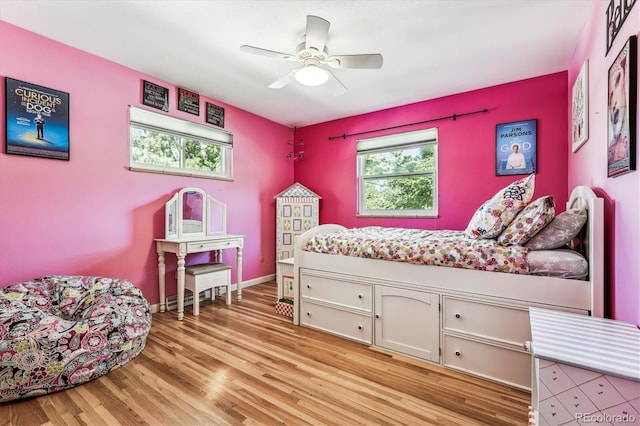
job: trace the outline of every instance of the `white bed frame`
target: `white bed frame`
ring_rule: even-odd
[[[530,389],[530,357],[521,345],[530,339],[528,308],[533,306],[586,314],[600,317],[604,316],[604,276],[603,201],[587,186],[578,186],[572,192],[567,207],[587,207],[588,220],[579,237],[581,247],[576,247],[589,261],[588,281],[424,265],[308,252],[301,250],[307,240],[317,234],[343,229],[341,225],[329,224],[315,227],[295,238],[294,261],[294,324],[308,326],[377,347],[439,364],[520,388]]]

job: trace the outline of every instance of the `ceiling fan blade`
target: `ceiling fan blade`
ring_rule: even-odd
[[[290,83],[294,80],[295,74],[298,70],[299,69],[295,69],[293,70],[292,70],[284,76],[270,84],[268,87],[274,89],[279,89],[284,87]]]
[[[245,45],[240,46],[240,50],[244,52],[258,55],[277,59],[288,60],[297,60],[296,55],[286,53],[269,50],[251,46]]]
[[[307,15],[307,22],[305,40],[305,49],[315,48],[318,52],[323,52],[325,45],[330,25],[330,23],[324,19],[313,15]]]
[[[368,69],[378,69],[382,67],[383,63],[383,57],[379,54],[357,54],[355,55],[340,55],[332,56],[327,59],[327,63],[333,68],[345,68]]]
[[[345,93],[347,89],[337,77],[330,71],[326,70],[329,75],[329,79],[327,81],[327,87],[333,96],[338,96]]]

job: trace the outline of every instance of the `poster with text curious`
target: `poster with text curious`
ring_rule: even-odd
[[[64,92],[6,77],[5,82],[5,92],[6,100],[5,111],[6,119],[5,152],[9,154],[22,155],[63,160],[69,160],[69,94]]]

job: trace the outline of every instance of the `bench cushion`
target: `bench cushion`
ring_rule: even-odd
[[[204,274],[226,270],[231,269],[230,265],[223,263],[211,262],[213,263],[209,263],[187,266],[185,269],[185,273],[191,275],[199,275]]]

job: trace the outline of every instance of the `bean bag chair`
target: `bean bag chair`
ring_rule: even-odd
[[[0,403],[59,391],[93,380],[127,363],[143,350],[151,324],[150,306],[139,289],[127,280],[101,277],[75,276],[47,276],[30,281],[13,284],[0,290]]]

